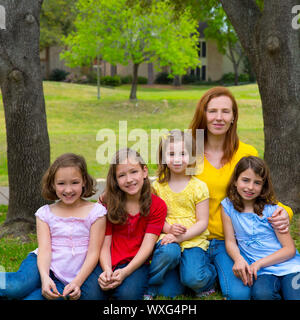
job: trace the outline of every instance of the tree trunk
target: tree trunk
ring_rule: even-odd
[[[134,64],[133,67],[133,77],[131,89],[130,96],[130,100],[137,100],[136,91],[137,93],[138,76],[138,72],[139,64]]]
[[[148,84],[151,85],[154,83],[154,71],[153,64],[152,62],[147,64],[148,68]]]
[[[1,229],[0,236],[11,234],[21,236],[34,229],[35,221],[34,213],[45,202],[41,196],[41,179],[50,162],[50,149],[47,128],[46,116],[40,65],[39,48],[39,20],[42,1],[32,0],[0,0],[0,4],[6,8],[6,30],[0,30],[0,83],[4,107],[6,126],[8,174],[9,178],[9,206],[6,220]]]
[[[255,1],[247,0],[243,1],[237,0],[221,0],[223,6],[238,35],[242,45],[254,69],[262,101],[265,141],[265,152],[264,157],[270,168],[275,191],[279,200],[291,206],[295,212],[300,212],[300,124],[300,31],[292,28],[292,20],[296,14],[292,14],[292,8],[299,3],[299,0],[281,0],[265,1],[263,13],[256,5]]]

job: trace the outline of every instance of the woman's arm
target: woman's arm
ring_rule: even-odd
[[[37,234],[38,246],[38,250],[37,263],[41,279],[42,287],[42,293],[45,298],[50,299],[57,299],[60,295],[57,289],[55,284],[49,275],[52,255],[51,252],[51,241],[50,230],[48,224],[37,217],[36,220]]]
[[[281,233],[275,229],[274,230],[276,235],[278,239],[281,244],[282,248],[271,254],[265,257],[258,260],[252,264],[250,266],[250,270],[251,269],[254,275],[255,279],[257,279],[257,271],[262,268],[283,262],[295,256],[296,252],[295,245],[293,240],[289,232],[287,233]]]
[[[233,259],[234,263],[233,269],[232,269],[235,276],[241,279],[245,285],[249,284],[250,286],[252,283],[252,278],[250,275],[250,268],[248,264],[245,260],[241,255],[234,234],[234,229],[232,224],[231,219],[224,211],[223,206],[221,215],[222,219],[223,227],[225,238],[225,244],[226,250],[229,256]]]
[[[120,285],[126,277],[127,277],[145,263],[145,262],[149,257],[152,253],[156,242],[158,238],[158,236],[154,234],[150,233],[146,233],[140,248],[135,256],[127,266],[121,269],[117,269],[113,274],[113,281],[114,279],[113,288],[114,288]]]
[[[90,229],[90,233],[89,244],[87,254],[84,262],[80,270],[76,276],[64,289],[63,296],[69,295],[71,299],[78,299],[80,296],[80,288],[83,283],[93,270],[99,261],[100,251],[103,242],[106,225],[106,217],[101,217],[95,221],[92,225]]]

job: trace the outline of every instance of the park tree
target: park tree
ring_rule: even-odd
[[[5,10],[5,28],[0,29],[0,84],[5,116],[7,147],[7,159],[9,183],[9,202],[8,211],[5,223],[1,227],[0,236],[10,234],[21,236],[33,230],[35,223],[34,212],[45,202],[41,196],[41,190],[40,185],[42,176],[49,165],[50,159],[50,151],[41,74],[40,68],[39,45],[39,25],[42,0],[20,0],[16,1],[6,0],[0,0],[0,8]]]
[[[223,8],[234,28],[245,53],[249,60],[255,73],[262,103],[265,143],[264,157],[270,168],[275,190],[279,200],[290,205],[296,212],[300,212],[300,111],[300,22],[299,15],[300,9],[299,0],[274,0],[270,1],[256,0],[220,0]],[[204,1],[190,0],[167,0],[175,5],[179,14],[182,9],[192,6],[195,12],[199,11]]]
[[[61,46],[62,44],[61,38],[68,35],[73,29],[73,23],[75,18],[76,12],[75,7],[76,1],[72,0],[44,0],[41,8],[40,19],[40,50],[45,50],[46,62],[46,76],[48,79],[50,72],[50,46]]]
[[[197,21],[192,18],[189,9],[183,10],[179,18],[174,21],[172,7],[166,3],[154,0],[147,10],[143,10],[138,2],[128,7],[126,0],[93,0],[89,1],[79,0],[77,4],[78,15],[75,22],[76,31],[70,34],[64,41],[68,48],[62,56],[72,67],[84,64],[88,64],[98,56],[114,65],[118,63],[126,66],[129,62],[133,62],[133,78],[130,99],[136,99],[138,69],[141,63],[145,62],[149,63],[158,61],[160,66],[170,66],[172,75],[181,75],[186,73],[188,67],[195,68],[199,63],[196,44],[198,40]]]

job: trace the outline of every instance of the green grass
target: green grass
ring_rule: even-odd
[[[99,129],[108,128],[114,130],[118,144],[119,138],[119,120],[127,120],[128,135],[132,129],[139,128],[144,129],[150,135],[152,129],[184,129],[188,127],[193,115],[197,102],[205,91],[211,87],[207,86],[183,86],[177,89],[162,86],[158,87],[139,86],[137,94],[139,100],[135,104],[128,100],[130,87],[126,85],[115,88],[101,88],[101,99],[97,101],[97,90],[95,86],[72,84],[60,82],[44,82],[44,89],[47,117],[47,122],[51,148],[51,161],[61,154],[67,152],[81,153],[86,158],[90,173],[96,178],[105,178],[107,173],[108,165],[100,165],[96,159],[96,151],[104,142],[95,140]],[[263,156],[264,145],[263,126],[261,104],[258,89],[256,84],[228,88],[234,93],[238,101],[239,107],[239,113],[238,132],[241,140],[252,144],[258,149],[260,156]],[[0,107],[0,185],[8,185],[6,150],[6,137],[3,105],[1,98]],[[149,165],[150,175],[155,175],[155,165]],[[132,145],[137,142],[128,142],[128,146]]]

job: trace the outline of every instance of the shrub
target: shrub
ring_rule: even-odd
[[[222,82],[229,83],[234,83],[235,79],[235,77],[234,73],[230,72],[229,73],[223,74],[222,79],[221,78]]]
[[[166,72],[162,72],[160,73],[156,76],[155,83],[158,84],[171,84],[173,81],[173,79],[168,76],[170,75]]]
[[[54,81],[64,81],[69,73],[69,72],[66,71],[61,69],[53,69],[50,74],[49,79],[49,80]]]
[[[187,84],[192,83],[199,82],[199,81],[196,77],[195,75],[187,74],[183,76],[182,79],[182,84]]]
[[[243,73],[244,74],[240,74],[238,78],[239,82],[249,82],[250,80],[249,74]]]
[[[120,76],[116,75],[114,76],[104,76],[100,78],[101,85],[113,86],[117,86],[121,85],[121,80]]]

